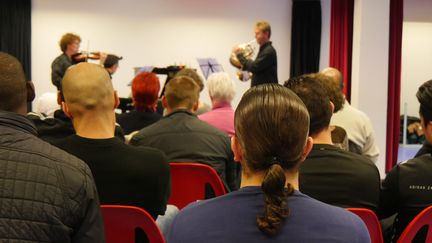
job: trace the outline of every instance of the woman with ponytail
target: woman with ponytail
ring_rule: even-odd
[[[302,101],[291,91],[287,88],[276,84],[264,84],[249,89],[242,98],[235,112],[235,133],[231,145],[236,161],[240,162],[243,168],[240,189],[220,197],[194,203],[183,209],[173,222],[168,242],[231,242],[235,243],[250,242],[370,242],[369,235],[366,227],[361,219],[345,210],[322,203],[303,194],[298,191],[298,170],[301,163],[307,156],[312,146],[312,139],[308,137],[309,121],[308,111]]]

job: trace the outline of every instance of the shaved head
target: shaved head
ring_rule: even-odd
[[[3,110],[13,112],[17,112],[21,108],[26,105],[27,97],[26,79],[24,73],[21,63],[14,57],[4,52],[0,52],[0,110]]]
[[[343,78],[342,74],[338,69],[331,67],[327,67],[321,71],[321,73],[330,78],[335,86],[339,86],[342,91],[343,88]]]
[[[115,105],[114,92],[110,77],[107,71],[100,65],[89,63],[79,63],[79,64],[72,66],[67,70],[62,82],[62,92],[66,103],[73,116],[79,116],[89,112],[109,111],[113,111]]]

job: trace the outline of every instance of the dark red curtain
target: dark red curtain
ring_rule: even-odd
[[[353,26],[354,0],[332,0],[331,5],[331,18],[330,41],[330,59],[329,63],[331,67],[337,68],[343,74],[344,80],[344,90],[347,100],[350,100],[351,90],[351,74],[352,52]]]
[[[388,91],[387,114],[386,157],[386,173],[397,163],[400,127],[400,97],[401,75],[401,62],[402,40],[403,14],[403,0],[390,0],[390,17],[389,40],[389,61],[388,65],[389,69],[388,74]]]

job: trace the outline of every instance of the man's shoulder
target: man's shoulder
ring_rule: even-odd
[[[415,173],[422,173],[426,172],[430,173],[432,170],[432,158],[431,154],[428,153],[402,162],[396,165],[394,170],[400,171],[398,172],[401,173],[410,173],[408,174]],[[396,173],[393,170],[388,173]]]
[[[226,134],[214,127],[210,125],[206,122],[201,120],[195,115],[187,116],[174,114],[173,116],[163,118],[149,126],[142,129],[135,135],[133,136],[132,140],[139,140],[150,137],[171,134],[175,135],[176,134],[186,133],[207,135],[220,137],[224,139],[228,137]]]
[[[325,163],[329,167],[333,167],[343,168],[343,167],[355,169],[357,171],[367,171],[372,172],[379,176],[378,170],[376,166],[370,159],[365,156],[348,151],[343,150],[335,146],[331,145],[323,145],[322,147],[319,145],[314,145],[314,149],[312,151],[310,155],[306,160],[307,166],[314,166],[314,163],[318,162]]]
[[[156,160],[163,161],[168,161],[166,156],[164,152],[158,149],[150,147],[142,146],[132,146],[124,143],[123,148],[124,152],[135,154],[136,156],[142,160],[151,159],[152,161]]]
[[[16,157],[22,159],[10,159],[9,163],[23,163],[28,167],[35,167],[33,168],[42,167],[52,171],[52,172],[66,181],[73,182],[81,182],[76,178],[91,177],[91,173],[89,168],[83,161],[72,155],[48,143],[33,135],[27,134],[25,135],[25,142],[18,142],[11,147],[4,147],[5,150],[11,149],[11,153],[20,154]],[[75,179],[71,181],[72,175]]]
[[[55,65],[61,63],[70,62],[69,58],[64,54],[62,53],[53,60],[52,65]]]

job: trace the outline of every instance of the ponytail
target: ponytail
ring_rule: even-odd
[[[278,232],[281,227],[284,220],[289,214],[289,210],[287,201],[287,197],[293,194],[294,190],[292,186],[288,183],[288,188],[285,188],[286,179],[284,171],[280,164],[275,163],[270,166],[265,175],[261,186],[264,193],[264,215],[257,216],[257,220],[256,220],[258,228],[264,233],[270,236],[274,235]]]

